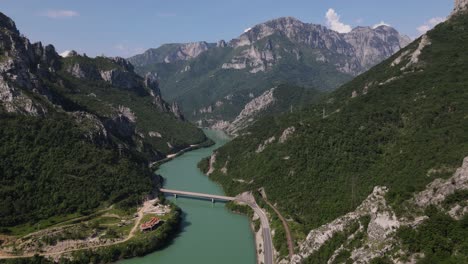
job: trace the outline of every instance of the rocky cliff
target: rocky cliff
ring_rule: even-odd
[[[176,102],[171,105],[163,100],[160,88],[157,74],[149,72],[143,78],[135,73],[133,65],[125,59],[118,57],[113,58],[97,57],[96,60],[80,55],[73,50],[65,59],[65,71],[74,77],[79,79],[93,81],[103,81],[114,87],[135,92],[141,95],[146,95],[152,97],[153,103],[160,112],[171,113],[180,120],[185,120]]]
[[[392,55],[405,46],[410,43],[409,37],[400,35],[395,29],[387,26],[381,26],[376,28],[364,27],[360,27],[353,29],[350,33],[342,34],[319,25],[304,23],[292,17],[285,17],[266,22],[255,26],[240,36],[229,43],[231,47],[236,48],[247,46],[251,46],[263,39],[276,34],[284,37],[293,43],[305,45],[312,49],[317,49],[322,50],[316,56],[316,60],[323,61],[333,61],[332,56],[342,55],[344,59],[335,64],[336,68],[342,72],[356,75],[368,69],[384,59]],[[256,52],[248,52],[239,57],[235,58],[235,62],[243,58],[248,61],[255,60],[263,61],[266,67],[275,55],[270,52],[268,56],[258,51]],[[270,41],[263,50],[264,53],[272,49],[272,44]],[[235,66],[240,64],[235,64],[229,68],[238,69],[246,66]],[[299,50],[293,51],[300,58]],[[252,64],[253,69],[259,63]]]
[[[52,100],[49,89],[45,86],[41,80],[42,77],[48,77],[56,71],[60,66],[60,60],[53,46],[49,45],[45,47],[40,43],[31,44],[27,38],[20,36],[19,32],[16,28],[15,23],[8,17],[0,13],[0,104],[6,112],[13,112],[34,115],[41,115],[48,111],[45,103],[36,100],[32,100],[27,93],[35,93],[47,100]]]
[[[99,144],[108,144],[114,136],[124,143],[124,147],[144,152],[153,160],[161,158],[161,152],[168,153],[205,139],[202,132],[186,122],[177,103],[169,104],[162,97],[157,74],[148,73],[144,78],[135,73],[133,65],[125,59],[101,57],[91,58],[73,51],[68,52],[63,58],[57,54],[52,45],[43,46],[40,42],[31,44],[27,38],[22,36],[11,19],[0,13],[0,112],[36,116],[47,118],[54,115],[58,112],[67,114],[85,129],[84,135],[93,142]],[[195,141],[184,139],[184,132],[176,131],[185,129],[199,135]],[[197,47],[188,45],[184,50],[193,55],[197,52]],[[158,138],[150,138],[149,132],[164,134]],[[174,146],[171,150],[168,145]]]
[[[455,0],[455,7],[453,13],[452,11],[452,15],[458,14],[464,12],[466,12],[468,9],[468,1],[466,0]]]

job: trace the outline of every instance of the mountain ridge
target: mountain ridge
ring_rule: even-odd
[[[408,43],[409,39],[399,34],[395,29],[385,26],[375,28],[365,27],[358,27],[346,34],[339,33],[321,25],[309,24],[291,17],[283,17],[253,26],[237,37],[228,42],[221,40],[216,44],[199,42],[195,46],[203,47],[185,56],[179,56],[183,46],[195,44],[173,44],[172,47],[164,45],[157,49],[153,49],[128,59],[137,66],[136,71],[143,76],[149,72],[157,74],[161,84],[161,88],[169,100],[178,102],[188,120],[213,127],[234,121],[251,99],[282,83],[289,83],[293,86],[297,86],[324,91],[330,91],[393,54]],[[167,63],[164,58],[180,58]]]
[[[127,209],[133,207],[144,197],[150,197],[156,194],[161,180],[148,167],[150,161],[161,160],[183,148],[208,141],[203,132],[183,119],[176,104],[170,105],[162,99],[159,84],[154,76],[148,74],[145,79],[135,73],[132,65],[126,59],[101,57],[91,58],[70,51],[66,59],[59,56],[52,45],[43,46],[41,42],[31,44],[28,38],[20,34],[13,20],[0,12],[0,180],[0,193],[4,202],[0,205],[0,225],[7,230],[21,224],[32,223],[52,217],[70,214],[88,214],[94,212],[98,207],[113,204],[117,207]]]
[[[462,11],[428,32],[391,57],[337,89],[314,105],[283,115],[260,118],[235,139],[216,151],[211,159],[210,178],[219,182],[228,194],[259,190],[289,221],[290,228],[301,242],[299,256],[292,261],[286,260],[280,263],[324,263],[339,258],[338,263],[361,261],[365,263],[396,263],[421,258],[419,263],[432,263],[444,260],[460,263],[466,262],[466,251],[452,249],[466,242],[466,237],[460,241],[451,235],[450,241],[459,241],[447,249],[436,248],[443,242],[432,235],[447,232],[445,228],[461,225],[467,220],[466,198],[467,182],[466,171],[468,147],[466,134],[468,109],[465,102],[468,95],[466,70],[468,66],[466,49],[468,16]],[[370,207],[359,217],[354,214],[358,205],[368,197],[374,201],[373,190],[386,198],[379,209]],[[431,200],[431,194],[444,202],[423,208],[412,200]],[[285,239],[282,235],[274,238],[276,249],[286,255]],[[442,220],[453,224],[434,227],[434,223]],[[431,237],[432,244],[424,237]],[[457,211],[461,216],[451,213]]]

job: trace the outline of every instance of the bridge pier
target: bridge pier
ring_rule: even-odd
[[[177,199],[177,194],[174,194],[174,198]]]
[[[213,197],[211,200],[212,203],[215,203],[215,201]]]

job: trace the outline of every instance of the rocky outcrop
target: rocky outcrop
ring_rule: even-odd
[[[208,176],[212,174],[215,170],[214,165],[216,162],[217,152],[212,152],[214,153],[210,156],[209,163],[209,168],[206,174]]]
[[[140,88],[141,88],[141,84],[138,79],[137,77],[136,79],[135,73],[124,70],[118,69],[114,69],[106,71],[101,71],[100,74],[102,79],[107,82],[114,86],[130,90],[136,90]]]
[[[216,44],[213,44],[202,41],[203,42],[197,42],[178,44],[163,44],[160,48],[154,49],[150,49],[146,51],[142,54],[134,56],[128,59],[132,64],[137,66],[141,66],[153,63],[173,63],[179,61],[186,61],[197,57],[204,52],[216,46]]]
[[[354,222],[364,216],[370,216],[370,220],[366,231],[366,237],[362,242],[361,246],[352,250],[350,258],[359,263],[369,263],[374,258],[383,256],[392,251],[397,243],[393,235],[400,226],[407,226],[416,227],[428,217],[420,213],[425,210],[422,210],[430,205],[435,205],[456,219],[459,219],[468,213],[468,208],[456,203],[448,212],[440,205],[448,196],[459,190],[468,190],[468,157],[466,157],[462,164],[448,180],[436,179],[431,183],[422,191],[414,195],[414,197],[406,202],[411,207],[415,207],[411,210],[408,210],[405,217],[398,218],[385,200],[385,194],[389,191],[384,187],[375,187],[373,191],[356,210],[341,217],[316,229],[312,230],[304,241],[300,243],[299,251],[292,259],[290,263],[302,263],[303,260],[318,250],[322,245],[336,234],[342,232]],[[392,257],[396,263],[402,263],[397,261],[399,255]],[[357,232],[363,232],[362,225]],[[283,261],[280,263],[288,263],[288,261]],[[341,246],[336,253],[343,248]],[[352,240],[351,236],[348,240]]]
[[[173,101],[171,105],[170,110],[176,117],[177,118],[181,120],[185,120],[185,119],[179,106],[177,102]]]
[[[116,134],[123,138],[127,139],[131,139],[136,133],[136,117],[130,108],[122,106],[120,106],[117,112],[109,119],[104,122],[104,124],[107,130],[112,131],[113,134]]]
[[[244,50],[240,55],[235,57],[229,62],[222,65],[222,69],[235,69],[237,70],[242,69],[249,68],[250,73],[255,73],[265,71],[273,66],[276,62],[278,58],[273,52],[271,46],[271,42],[269,46],[267,43],[266,49],[262,50],[257,49],[255,46],[251,46],[248,50]]]
[[[386,58],[390,57],[404,47],[408,45],[411,41],[409,37],[400,35],[395,29],[384,25],[376,28],[364,27],[357,27],[350,32],[343,35],[346,42],[350,44],[355,52],[354,56],[357,58],[358,66],[362,68],[367,69]],[[343,67],[342,71],[347,72],[353,72],[353,66],[347,69]]]
[[[76,120],[77,123],[88,129],[85,133],[85,136],[92,142],[99,144],[108,140],[108,133],[104,125],[99,118],[89,113],[81,111],[77,111],[79,112],[74,112],[70,113],[72,117]]]
[[[227,44],[225,40],[220,40],[220,42],[219,40],[216,46],[216,47],[220,48],[224,48],[228,45]]]
[[[294,127],[290,127],[284,130],[282,134],[279,139],[279,143],[283,144],[284,143],[293,135],[296,130],[297,129],[293,126]]]
[[[276,137],[272,136],[274,137],[271,137],[267,139],[257,147],[256,152],[257,154],[263,152],[266,148],[269,145],[273,143],[276,139]]]
[[[455,0],[455,7],[452,13],[452,15],[455,15],[460,13],[465,12],[468,10],[468,0]]]
[[[417,48],[409,57],[409,61],[405,66],[400,69],[403,71],[404,71],[413,66],[418,64],[420,59],[419,58],[424,48],[432,44],[428,36],[427,35],[423,35]]]
[[[466,157],[463,162],[462,166],[458,168],[454,174],[451,178],[445,180],[441,179],[437,179],[427,186],[425,190],[415,195],[414,199],[414,203],[420,207],[426,207],[429,205],[438,205],[446,199],[446,197],[458,190],[468,190],[468,157]]]
[[[38,94],[51,102],[51,97],[49,89],[41,82],[41,77],[48,77],[54,74],[56,70],[60,67],[60,60],[58,55],[52,45],[43,46],[40,42],[31,44],[28,39],[20,35],[13,21],[0,12],[0,104],[4,111],[11,112],[34,115],[41,115],[47,112],[46,102],[40,102],[36,100],[32,100],[25,92],[27,91]]]
[[[274,95],[275,88],[272,88],[261,95],[253,99],[248,103],[246,104],[244,108],[241,112],[229,126],[226,131],[231,134],[235,134],[241,130],[245,128],[253,122],[256,115],[265,110],[273,104],[275,100]]]
[[[100,73],[97,69],[97,68],[90,65],[80,64],[81,63],[76,63],[71,65],[66,68],[66,71],[76,78],[82,79],[97,80],[101,80],[102,78]]]
[[[361,205],[353,212],[347,214],[337,219],[310,232],[304,242],[301,243],[299,248],[299,254],[294,255],[290,263],[302,263],[303,259],[309,256],[320,248],[324,243],[330,239],[336,234],[343,231],[354,222],[366,215],[371,214],[373,220],[369,225],[373,222],[375,229],[380,231],[374,233],[371,229],[370,231],[375,239],[382,239],[392,230],[395,225],[394,219],[394,215],[385,211],[389,209],[386,204],[384,197],[388,190],[384,187],[375,187],[373,191]],[[390,222],[386,220],[391,219]]]

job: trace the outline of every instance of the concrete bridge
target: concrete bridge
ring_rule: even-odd
[[[161,188],[160,191],[163,193],[167,194],[171,194],[175,197],[179,196],[190,197],[198,198],[210,200],[214,203],[216,201],[222,201],[224,202],[233,201],[237,199],[234,197],[215,195],[200,193],[184,191],[165,189]]]
[[[184,191],[165,189],[161,188],[160,190],[162,193],[175,195],[175,197],[180,196],[191,197],[210,200],[214,203],[216,201],[235,201],[246,204],[251,207],[254,211],[260,218],[261,223],[262,227],[263,245],[263,249],[264,255],[263,263],[268,264],[274,264],[274,259],[273,246],[270,229],[268,218],[264,211],[257,205],[255,199],[251,193],[245,193],[241,194],[236,197],[232,197],[200,193]]]

